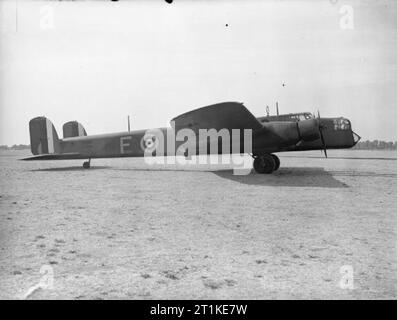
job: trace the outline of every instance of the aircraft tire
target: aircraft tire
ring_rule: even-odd
[[[254,168],[257,173],[264,174],[268,174],[272,173],[275,169],[276,165],[274,158],[270,155],[266,154],[267,155],[262,155],[255,157],[254,162]]]
[[[279,169],[280,165],[280,159],[275,155],[271,154],[271,155],[273,158],[275,162],[275,167],[274,171],[277,171]]]

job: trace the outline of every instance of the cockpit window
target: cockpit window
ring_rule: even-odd
[[[308,120],[313,118],[312,114],[308,113],[301,113],[303,114],[299,114],[295,116],[296,118],[296,120],[301,121]]]
[[[298,121],[302,121],[312,119],[312,115],[309,113],[303,113],[299,114],[295,114],[290,116],[290,119],[293,120]]]
[[[339,119],[334,119],[334,129],[337,130],[351,130],[350,120],[343,118],[337,118]]]

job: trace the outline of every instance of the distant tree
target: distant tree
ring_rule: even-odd
[[[30,149],[30,145],[19,144],[19,145],[14,144],[13,146],[9,147],[6,145],[0,145],[0,150],[21,150]]]
[[[19,145],[14,144],[10,149],[15,150],[21,150],[30,149],[30,145],[19,144]]]
[[[388,142],[380,140],[375,140],[371,141],[368,140],[364,141],[359,141],[354,148],[354,149],[367,150],[397,150],[397,142],[388,141]]]
[[[386,141],[386,148],[390,150],[393,150],[393,142],[392,141],[388,141],[387,143]]]

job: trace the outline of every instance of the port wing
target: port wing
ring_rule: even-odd
[[[43,154],[25,158],[21,159],[22,160],[26,161],[41,160],[65,160],[76,159],[80,159],[83,157],[78,153],[65,153],[61,154],[57,153],[59,154]]]
[[[234,102],[225,102],[204,107],[182,114],[172,119],[171,122],[177,133],[180,129],[189,128],[196,132],[200,129],[214,129],[218,130],[225,129],[231,130],[232,129],[241,129],[239,130],[247,129],[258,130],[264,128],[255,117],[242,103]]]

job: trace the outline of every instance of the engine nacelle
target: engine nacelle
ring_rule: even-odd
[[[319,125],[319,124],[317,119],[312,119],[308,120],[304,120],[297,122],[299,134],[302,141],[314,141],[320,138]]]

